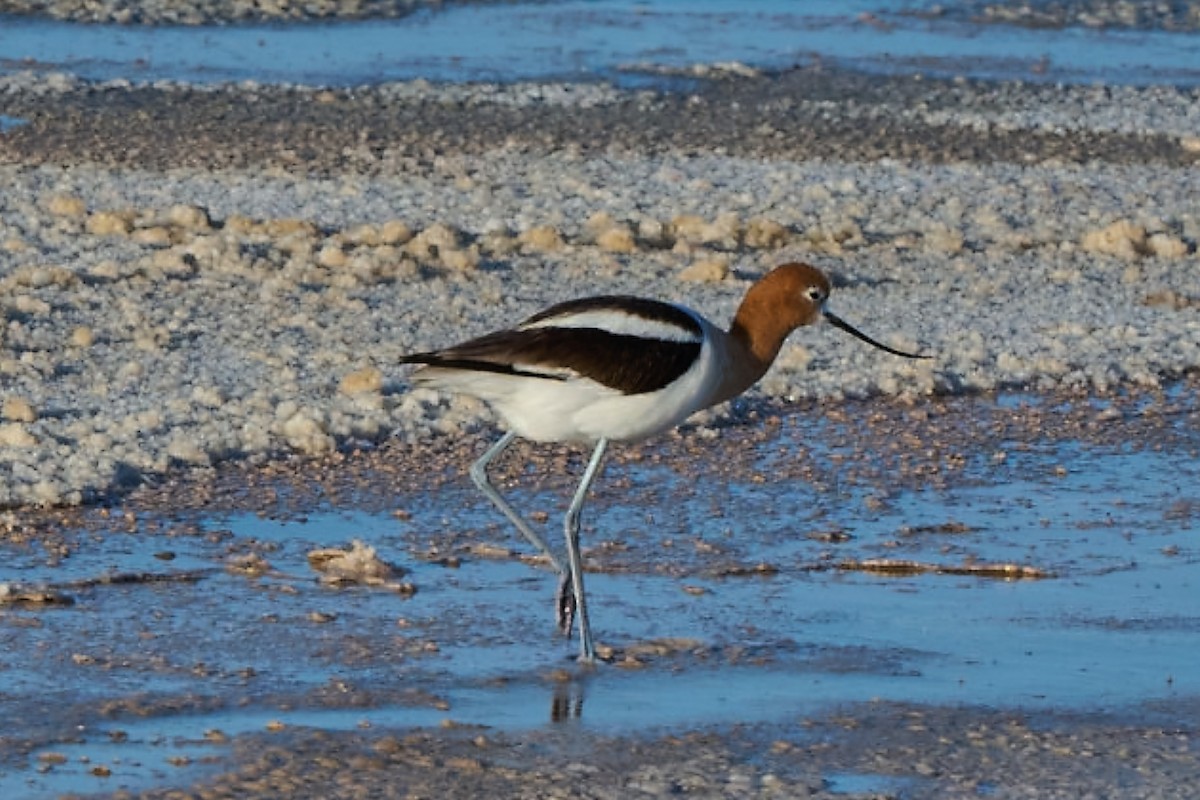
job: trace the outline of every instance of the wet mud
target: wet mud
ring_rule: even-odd
[[[575,645],[554,634],[554,576],[475,491],[464,470],[487,436],[400,445],[260,467],[232,466],[211,476],[138,489],[104,507],[6,514],[0,549],[0,702],[10,723],[0,737],[0,795],[28,797],[102,793],[178,796],[628,796],[691,792],[708,796],[1028,796],[1077,796],[1089,787],[1124,786],[1131,796],[1174,796],[1198,776],[1194,724],[1200,566],[1200,416],[1194,378],[1164,391],[1109,395],[964,397],[909,404],[873,401],[790,408],[745,405],[728,425],[616,450],[586,510],[583,538],[592,621],[603,661],[592,668],[574,663]],[[583,454],[566,447],[524,446],[498,464],[496,480],[551,541]]]

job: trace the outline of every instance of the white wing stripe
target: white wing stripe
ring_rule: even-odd
[[[591,328],[606,331],[613,334],[638,336],[644,339],[678,342],[702,342],[702,337],[696,331],[684,328],[666,321],[649,319],[624,312],[617,307],[606,310],[592,310],[556,316],[520,326],[521,331],[539,328]]]

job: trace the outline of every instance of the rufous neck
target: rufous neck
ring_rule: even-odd
[[[766,373],[777,356],[790,330],[786,326],[770,325],[771,317],[754,301],[752,292],[744,299],[731,324],[727,335],[730,357],[725,373],[718,402],[724,401],[740,394],[755,384]]]
[[[778,273],[772,273],[749,289],[731,322],[729,334],[743,349],[761,377],[775,360],[787,336],[804,322],[798,316],[795,306],[777,284],[783,283]]]
[[[828,295],[828,282],[824,275],[809,265],[790,262],[771,271],[748,290],[733,319],[728,334],[728,345],[731,352],[731,360],[722,389],[726,399],[746,390],[763,376],[777,357],[787,336],[797,328],[815,321],[820,313],[819,298]]]

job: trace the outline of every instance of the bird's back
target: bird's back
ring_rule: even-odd
[[[670,427],[702,406],[711,376],[704,375],[705,349],[714,329],[701,315],[676,305],[630,296],[604,296],[572,300],[547,308],[513,328],[488,334],[445,349],[406,357],[405,361],[427,365],[413,377],[422,385],[476,396],[490,403],[520,435],[535,440],[639,439]]]

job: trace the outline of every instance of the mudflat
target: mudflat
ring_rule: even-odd
[[[1197,780],[1194,681],[1182,655],[1200,632],[1194,601],[1197,519],[1195,370],[1200,360],[1196,90],[1167,87],[1083,87],[906,78],[809,68],[702,81],[682,92],[561,84],[439,86],[421,82],[354,88],[140,85],[23,73],[0,78],[0,380],[0,526],[8,565],[0,577],[1,702],[17,725],[0,737],[0,781],[17,796],[106,793],[151,797],[554,796],[1189,797]],[[581,294],[631,292],[680,301],[724,321],[750,282],[775,263],[809,259],[834,275],[836,309],[890,345],[935,353],[929,364],[889,359],[825,328],[801,332],[757,390],[657,441],[615,451],[584,534],[605,662],[584,670],[552,636],[552,578],[472,491],[464,469],[496,433],[483,406],[410,390],[395,357],[514,322],[550,302]],[[525,447],[498,467],[501,482],[551,535],[580,454],[567,447]],[[310,554],[335,548],[359,555],[366,570],[332,581]]]

